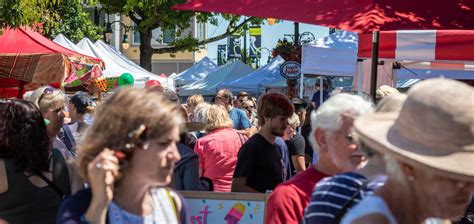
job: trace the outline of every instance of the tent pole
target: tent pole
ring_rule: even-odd
[[[18,94],[17,98],[19,99],[23,99],[24,87],[26,82],[21,80],[20,79],[19,88]]]
[[[103,97],[101,93],[101,91],[98,87],[97,90],[97,100],[98,102],[102,102],[103,101]]]
[[[323,91],[324,93],[323,86],[323,76],[321,76],[323,75],[319,76],[320,80],[320,102],[319,100],[320,104],[324,103],[323,102]],[[317,104],[318,109],[321,105],[318,105]]]
[[[358,59],[357,62],[357,80],[357,91],[359,96],[362,96],[362,77],[363,79],[362,72],[362,65],[363,61],[362,59]]]
[[[371,82],[370,95],[372,96],[374,104],[376,102],[376,98],[375,94],[377,86],[377,75],[379,46],[379,31],[375,31],[373,32],[372,41],[372,51],[371,78]]]
[[[301,74],[300,83],[300,89],[299,96],[302,100],[303,98],[304,82],[304,73]]]

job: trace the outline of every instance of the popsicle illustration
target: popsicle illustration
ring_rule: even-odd
[[[226,224],[238,224],[240,220],[245,212],[245,207],[244,205],[240,203],[236,203],[229,211],[225,217],[224,220],[226,220]]]

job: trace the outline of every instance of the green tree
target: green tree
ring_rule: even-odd
[[[61,33],[66,36],[73,42],[79,42],[82,38],[87,37],[93,41],[97,40],[102,38],[103,28],[95,25],[89,18],[89,13],[85,11],[81,0],[63,0],[57,4],[50,7],[49,10],[56,13],[58,16],[44,22],[44,32],[43,34],[51,38],[53,38]]]
[[[47,36],[51,38],[60,33],[65,34],[70,39],[74,41],[78,41],[84,37],[88,37],[93,40],[101,38],[100,34],[103,32],[102,28],[95,26],[88,17],[88,13],[84,11],[82,3],[94,4],[96,0],[9,0],[0,0],[0,28],[8,26],[12,27],[25,26],[32,26],[40,30]]]
[[[49,7],[56,4],[60,0],[0,0],[0,28],[8,26],[12,27],[16,27],[24,25],[30,25],[36,22],[49,18],[51,15],[48,10]]]
[[[150,71],[152,67],[151,63],[153,54],[174,53],[181,51],[195,51],[199,49],[199,46],[223,39],[230,35],[243,29],[247,29],[250,24],[261,24],[264,20],[250,17],[244,19],[239,16],[223,15],[224,19],[229,20],[229,25],[224,33],[214,37],[203,40],[198,40],[191,35],[183,37],[181,35],[185,29],[189,28],[191,19],[195,16],[199,22],[206,22],[210,20],[211,24],[217,25],[217,18],[218,14],[210,13],[198,13],[190,11],[180,11],[169,9],[174,5],[185,2],[185,0],[149,0],[145,1],[141,0],[99,0],[103,7],[107,9],[109,13],[120,13],[127,16],[137,25],[135,29],[140,33],[140,66]],[[175,41],[162,48],[152,48],[151,44],[152,36],[152,29],[161,28],[161,30],[176,30],[176,37]]]

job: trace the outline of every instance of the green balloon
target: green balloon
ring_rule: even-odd
[[[132,85],[134,84],[134,80],[133,76],[129,73],[124,73],[119,77],[118,81],[118,85],[121,86],[125,86]]]

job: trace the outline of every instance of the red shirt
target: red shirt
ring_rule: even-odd
[[[236,131],[230,128],[216,130],[197,140],[194,149],[199,158],[199,168],[203,171],[202,176],[210,178],[213,181],[214,191],[219,192],[230,192],[234,172],[237,162],[237,154],[243,143],[241,138]]]
[[[302,219],[304,210],[308,205],[315,184],[322,179],[329,176],[318,171],[313,167],[311,167],[289,180],[277,186],[271,195],[268,201],[266,215],[266,223],[276,224],[281,223],[289,224],[292,223],[298,224]]]

